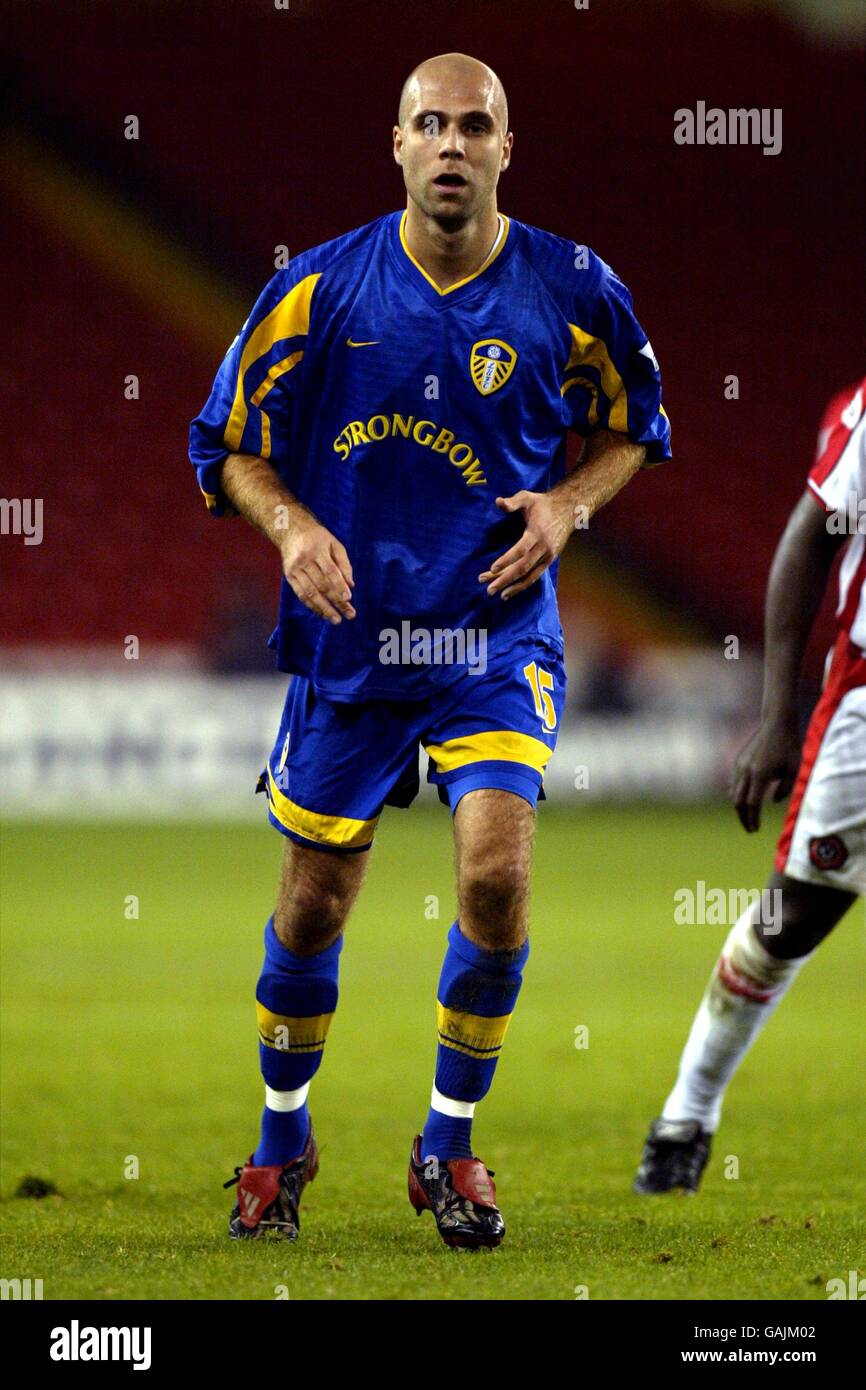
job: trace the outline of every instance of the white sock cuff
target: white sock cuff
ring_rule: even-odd
[[[470,1102],[449,1098],[440,1093],[434,1084],[431,1095],[431,1108],[438,1112],[454,1118],[473,1118],[476,1102]]]
[[[283,1091],[274,1090],[266,1085],[265,1090],[265,1107],[276,1112],[291,1112],[300,1108],[306,1101],[311,1082],[307,1082],[301,1087],[295,1090]]]

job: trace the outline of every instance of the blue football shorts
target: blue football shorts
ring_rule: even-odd
[[[566,675],[560,654],[537,637],[520,641],[480,673],[468,667],[451,683],[422,701],[338,703],[318,697],[307,678],[291,679],[277,739],[258,786],[267,794],[269,818],[278,831],[302,844],[332,852],[360,852],[370,849],[384,804],[407,807],[419,791],[419,743],[428,756],[427,781],[438,785],[440,798],[454,812],[464,793],[481,788],[497,788],[519,795],[534,807],[542,791],[543,772],[554,750],[566,692]]]

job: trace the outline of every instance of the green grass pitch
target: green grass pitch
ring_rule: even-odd
[[[582,1287],[592,1299],[827,1299],[826,1281],[865,1268],[862,1117],[866,1086],[862,1060],[863,907],[857,906],[806,967],[733,1082],[703,1190],[696,1199],[635,1197],[629,1187],[648,1121],[658,1112],[725,927],[675,925],[673,893],[702,879],[713,887],[763,886],[778,820],[757,837],[745,837],[729,809],[543,809],[540,814],[530,963],[493,1089],[475,1119],[476,1148],[494,1170],[508,1232],[500,1251],[471,1255],[442,1247],[429,1214],[417,1220],[404,1193],[408,1145],[425,1116],[435,1057],[433,995],[454,900],[448,815],[438,807],[386,813],[342,958],[340,1006],[310,1099],[323,1161],[303,1204],[299,1243],[229,1243],[223,1182],[254,1146],[261,1098],[252,997],[277,868],[280,839],[264,825],[6,826],[4,834],[2,1276],[42,1278],[45,1299],[574,1299]],[[59,1193],[38,1200],[14,1195],[25,1175],[53,1182]],[[125,901],[138,896],[139,919],[126,919]],[[430,894],[439,898],[438,921],[424,914]],[[588,1027],[589,1047],[574,1047],[578,1026]],[[724,1176],[729,1155],[739,1161],[738,1179]]]

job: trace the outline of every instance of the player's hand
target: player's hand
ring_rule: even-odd
[[[794,725],[765,721],[739,754],[732,775],[729,794],[744,829],[749,833],[759,830],[763,800],[771,784],[777,783],[772,799],[777,802],[786,798],[790,793],[797,775],[800,759],[800,740]]]
[[[486,583],[488,595],[500,594],[504,601],[525,589],[537,580],[561,553],[573,528],[572,506],[551,493],[538,493],[522,490],[507,498],[496,498],[496,505],[506,513],[522,511],[525,519],[525,531],[516,544],[494,561],[489,570],[479,575],[479,583]]]
[[[351,591],[354,581],[349,557],[342,543],[306,509],[299,508],[292,516],[291,524],[280,544],[284,575],[296,596],[312,611],[334,625],[339,624],[343,618],[352,619],[357,615],[351,603]]]

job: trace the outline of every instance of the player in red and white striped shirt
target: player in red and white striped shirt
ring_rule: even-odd
[[[866,893],[866,380],[854,391],[834,399],[823,421],[817,458],[807,482],[826,530],[847,543],[840,567],[837,613],[838,634],[821,697],[810,722],[788,813],[775,858],[776,871],[798,881]]]
[[[725,1090],[743,1056],[804,963],[860,895],[866,895],[866,377],[856,386],[834,398],[825,414],[807,489],[793,512],[774,557],[767,594],[765,675],[762,723],[737,760],[730,794],[745,830],[757,831],[764,796],[775,782],[775,801],[793,792],[768,885],[771,895],[742,914],[727,938],[686,1042],[674,1088],[649,1133],[634,1186],[642,1194],[697,1189],[720,1118]],[[800,749],[798,709],[799,679],[803,656],[837,553],[843,545],[837,612],[838,631],[821,694]],[[778,909],[761,915],[767,901]]]

